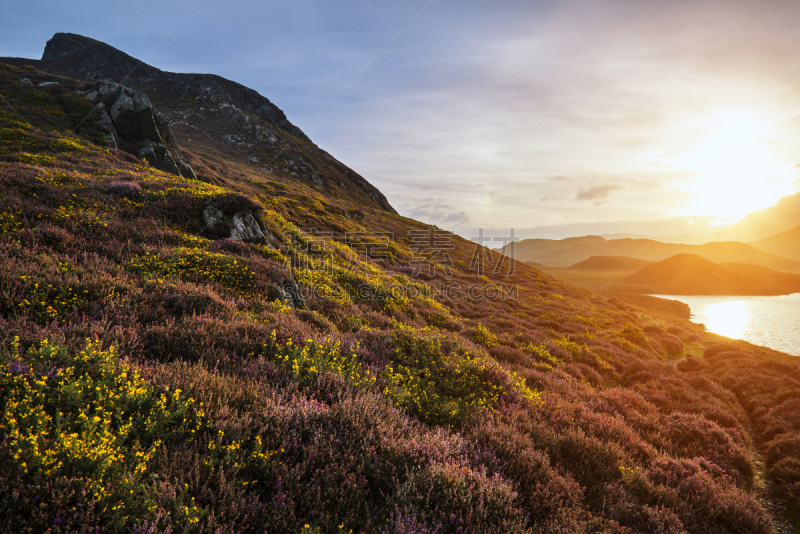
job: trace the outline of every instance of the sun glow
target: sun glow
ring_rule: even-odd
[[[741,339],[750,317],[750,311],[746,302],[742,301],[732,301],[730,302],[722,302],[710,305],[702,313],[707,317],[706,326],[709,331],[731,338]]]
[[[695,195],[692,201],[683,211],[683,215],[712,215],[720,217],[742,217],[749,213],[772,205],[788,193],[786,185],[793,179],[794,165],[780,160],[768,142],[774,137],[771,118],[761,113],[740,109],[726,109],[713,114],[710,118],[682,125],[681,129],[706,130],[701,143],[693,149],[687,151],[677,158],[676,163],[695,177],[692,182],[683,184],[682,188]]]

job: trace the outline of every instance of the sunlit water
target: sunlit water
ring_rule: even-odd
[[[742,339],[754,344],[764,346],[800,357],[800,293],[786,296],[750,296],[746,297],[716,296],[684,296],[652,295],[658,297],[683,302],[691,306],[692,322],[704,324],[708,331],[731,338]]]

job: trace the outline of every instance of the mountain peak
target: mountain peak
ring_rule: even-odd
[[[55,61],[63,58],[82,49],[92,46],[108,46],[103,43],[87,37],[76,34],[60,32],[55,34],[51,39],[47,41],[42,58],[43,61]]]
[[[41,61],[47,65],[47,70],[63,75],[89,81],[95,81],[106,79],[129,85],[152,79],[157,76],[161,71],[103,42],[77,34],[67,33],[56,33],[46,44]]]

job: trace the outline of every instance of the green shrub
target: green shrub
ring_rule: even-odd
[[[479,324],[473,329],[469,329],[465,331],[465,335],[477,344],[482,346],[487,349],[489,349],[499,344],[497,336],[483,325]]]
[[[628,324],[619,332],[619,336],[629,342],[641,348],[648,349],[650,346],[648,341],[641,329],[632,324]]]
[[[496,408],[501,401],[529,399],[536,402],[538,395],[525,386],[525,381],[513,373],[509,373],[485,355],[474,353],[453,338],[427,328],[420,330],[409,327],[398,326],[393,336],[396,349],[393,365],[387,366],[383,374],[388,383],[384,392],[397,405],[407,409],[425,423],[445,425],[457,425],[464,421],[476,410]]]

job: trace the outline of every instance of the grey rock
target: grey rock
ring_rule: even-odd
[[[33,85],[33,82],[28,78],[21,78],[20,82],[27,85]]]
[[[99,123],[107,133],[106,134],[106,140],[108,145],[116,149],[119,148],[119,141],[117,131],[103,104],[98,104],[99,114]]]
[[[184,161],[183,156],[171,130],[168,120],[162,114],[155,110],[147,96],[134,90],[116,83],[99,82],[86,93],[87,97],[98,104],[101,111],[99,122],[108,133],[109,145],[131,153],[142,159],[155,168],[192,179],[196,179],[196,175],[189,164]]]
[[[207,228],[209,228],[213,230],[218,228],[223,225],[228,224],[225,215],[218,209],[212,206],[205,207],[203,214],[203,218]]]
[[[246,213],[233,215],[232,222],[231,239],[240,241],[265,239],[265,236],[252,214]]]
[[[234,214],[226,213],[214,206],[210,205],[205,208],[203,215],[205,226],[203,233],[208,237],[215,239],[227,238],[237,241],[258,242],[271,249],[275,248],[271,242],[275,240],[274,236],[271,234],[261,211],[241,211]]]
[[[54,86],[59,85],[59,82],[54,82],[50,81],[48,82],[42,82],[38,84],[38,87],[43,87]]]

